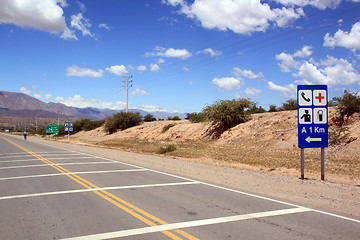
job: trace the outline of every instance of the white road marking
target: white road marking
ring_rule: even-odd
[[[0,197],[0,200],[18,199],[23,198],[35,197],[44,196],[59,195],[64,194],[79,193],[86,192],[90,192],[104,190],[118,190],[123,189],[142,188],[155,187],[172,186],[183,185],[198,184],[200,183],[193,181],[195,182],[186,182],[168,183],[158,184],[140,185],[122,186],[108,187],[96,188],[86,189],[70,190],[64,191],[46,192],[42,193],[26,194],[19,195],[7,196]]]
[[[146,169],[130,169],[126,170],[122,169],[123,170],[113,170],[95,171],[76,172],[66,173],[60,173],[48,174],[34,175],[20,176],[16,177],[12,177],[0,178],[0,181],[7,180],[12,180],[21,179],[32,178],[45,177],[58,176],[65,175],[78,174],[76,175],[85,174],[93,174],[106,173],[125,172],[130,172],[145,171],[149,171]]]
[[[18,166],[4,167],[0,168],[0,170],[7,169],[25,168],[34,167],[41,167],[57,165],[61,166],[66,165],[78,165],[95,164],[107,164],[114,163],[116,162],[112,162],[108,161],[110,162],[92,162],[74,163],[65,163],[49,164],[43,163],[45,164],[37,165],[30,165]]]
[[[31,159],[21,160],[12,160],[4,161],[0,161],[0,163],[4,163],[21,162],[34,161],[38,161],[40,160],[41,162],[41,159],[35,158]],[[79,159],[83,159],[94,158],[92,157],[80,157],[82,156],[78,157],[64,158],[45,158],[48,160],[60,160],[69,159],[74,160]]]
[[[16,157],[21,157],[28,156],[32,157],[33,156],[26,152],[24,153],[6,153],[2,155],[0,155],[0,158],[4,158],[11,157],[11,158]],[[41,154],[48,155],[56,154],[61,155],[73,155],[78,154],[80,153],[72,152],[69,153],[69,151],[67,152],[62,151],[60,152],[34,152],[39,155]],[[13,156],[8,156],[8,155],[12,155]],[[82,154],[81,152],[80,154]],[[15,155],[17,156],[14,156]]]
[[[286,202],[273,199],[253,194],[248,193],[241,191],[232,189],[211,184],[205,182],[197,181],[192,179],[171,174],[148,168],[142,168],[145,169],[154,172],[160,173],[161,174],[175,177],[181,179],[195,182],[213,187],[245,195],[270,201],[285,204],[290,206],[302,208],[302,206],[297,205]],[[98,158],[125,165],[137,168],[141,168],[143,167],[133,164],[127,163],[120,161],[94,155],[67,149],[59,147],[54,147],[62,150],[68,152],[78,153],[91,156]],[[334,214],[327,212],[314,209],[311,209],[314,211],[322,214],[331,216],[346,220],[352,221],[355,222],[360,223],[360,221],[356,219],[345,217],[340,215]],[[38,144],[47,146],[44,144],[38,143]],[[12,153],[15,154],[17,153]]]
[[[116,238],[132,236],[157,232],[174,230],[175,229],[180,229],[192,227],[196,227],[215,224],[254,219],[266,217],[280,216],[282,215],[299,213],[312,211],[311,209],[305,208],[296,208],[280,210],[271,211],[255,213],[225,217],[207,219],[176,223],[147,227],[135,229],[126,230],[104,233],[70,238],[62,239],[63,240],[98,240]]]

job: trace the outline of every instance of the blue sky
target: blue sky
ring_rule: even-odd
[[[126,105],[125,76],[132,76],[132,86],[129,90],[129,108],[138,108],[146,111],[199,112],[207,105],[221,99],[250,98],[266,109],[272,104],[279,106],[288,99],[296,97],[296,85],[301,84],[326,84],[329,88],[329,98],[341,95],[344,89],[356,92],[360,90],[360,0],[274,0],[270,1],[248,0],[93,0],[89,1],[57,0],[0,0],[0,66],[1,90],[25,93],[46,102],[60,102],[70,106],[124,109]]]

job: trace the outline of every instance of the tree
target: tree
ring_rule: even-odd
[[[249,110],[253,103],[248,99],[242,99],[224,100],[220,100],[211,105],[205,107],[202,112],[206,114],[208,120],[213,121],[225,130],[250,120],[250,115],[251,115]]]
[[[276,105],[270,105],[269,108],[269,110],[267,111],[272,112],[277,112],[278,110]]]
[[[281,111],[282,109],[282,111],[293,110],[297,110],[298,108],[297,104],[297,100],[291,99],[289,100],[288,100],[284,103],[282,103]]]
[[[156,120],[156,119],[152,114],[148,114],[144,117],[144,121],[147,122],[157,121]]]
[[[117,129],[124,130],[131,127],[138,125],[142,120],[140,113],[136,113],[128,112],[129,113],[124,112],[120,112],[116,114],[115,113],[112,117],[108,117],[106,120],[104,127],[107,132],[111,134],[117,131]]]
[[[360,97],[358,93],[353,93],[349,92],[346,90],[344,90],[344,94],[340,97],[334,97],[333,100],[338,103],[337,108],[342,117],[348,117],[357,112],[360,112]]]

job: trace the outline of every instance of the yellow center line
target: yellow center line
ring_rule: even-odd
[[[66,169],[43,157],[21,146],[6,138],[0,137],[17,147],[28,153],[52,167],[62,173],[69,173],[65,176],[67,176],[81,185],[88,189],[94,189],[94,193],[111,203],[133,216],[143,222],[151,226],[156,226],[159,224],[163,225],[167,225],[168,223],[139,208],[109,192],[105,190],[95,190],[100,187],[75,174]],[[199,239],[179,229],[175,229],[174,231],[179,234],[188,239],[193,240],[197,240]],[[162,231],[162,233],[166,235],[172,239],[179,240],[183,239],[168,231]]]

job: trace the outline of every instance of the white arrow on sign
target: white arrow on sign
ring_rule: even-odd
[[[309,144],[312,140],[313,142],[316,141],[322,141],[322,138],[311,138],[310,136],[305,139]]]

